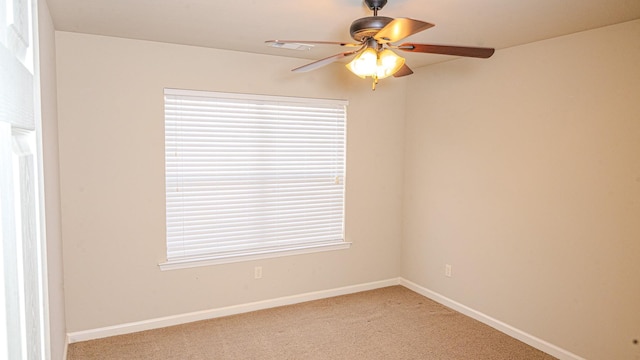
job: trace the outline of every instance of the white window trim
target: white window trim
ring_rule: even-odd
[[[232,252],[213,255],[194,256],[186,258],[169,259],[164,261],[159,264],[161,270],[170,270],[229,263],[303,254],[327,251],[341,250],[350,248],[351,244],[345,240],[343,227],[342,239],[334,241],[320,243],[294,244],[285,248],[248,251],[243,251],[239,253]],[[176,89],[165,89],[165,96],[170,95],[207,97],[223,97],[229,99],[235,99],[265,101],[282,101],[290,103],[322,104],[341,105],[348,106],[348,101],[342,100],[316,99],[289,97],[258,95],[224,93],[200,91]],[[343,197],[343,209],[342,220],[344,225],[344,216],[345,202]],[[165,235],[165,246],[167,240]],[[346,162],[346,153],[344,156]]]
[[[297,249],[285,250],[281,250],[270,252],[242,255],[233,255],[208,259],[197,260],[195,259],[180,261],[174,261],[170,262],[166,261],[159,264],[160,269],[163,271],[189,268],[222,264],[257,260],[287,256],[307,254],[328,251],[342,250],[349,249],[352,243],[344,241],[344,242],[333,244],[325,244],[313,247],[306,247]]]

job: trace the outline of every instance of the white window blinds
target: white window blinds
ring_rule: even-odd
[[[165,89],[165,133],[167,264],[215,260],[228,261],[235,258],[301,252],[343,245],[346,101],[277,97]]]

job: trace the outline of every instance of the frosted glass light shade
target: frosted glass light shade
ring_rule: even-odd
[[[382,79],[392,75],[398,71],[405,63],[405,59],[399,56],[389,49],[385,49],[378,54],[377,78]]]
[[[368,76],[372,76],[376,75],[377,71],[377,58],[378,60],[377,51],[373,48],[367,48],[349,63],[346,66],[349,70],[359,77],[364,78]]]

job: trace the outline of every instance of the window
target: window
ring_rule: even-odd
[[[165,89],[165,151],[167,262],[160,265],[162,269],[178,268],[316,251],[341,249],[349,247],[344,238],[345,131],[347,101],[266,96]]]

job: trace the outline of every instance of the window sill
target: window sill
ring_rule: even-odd
[[[259,252],[253,252],[240,254],[222,255],[214,256],[207,258],[190,258],[167,261],[159,264],[160,269],[163,271],[222,264],[271,258],[320,252],[328,251],[341,250],[350,248],[351,242],[340,242],[338,243],[325,244],[314,246],[307,246],[299,248],[283,249]]]

